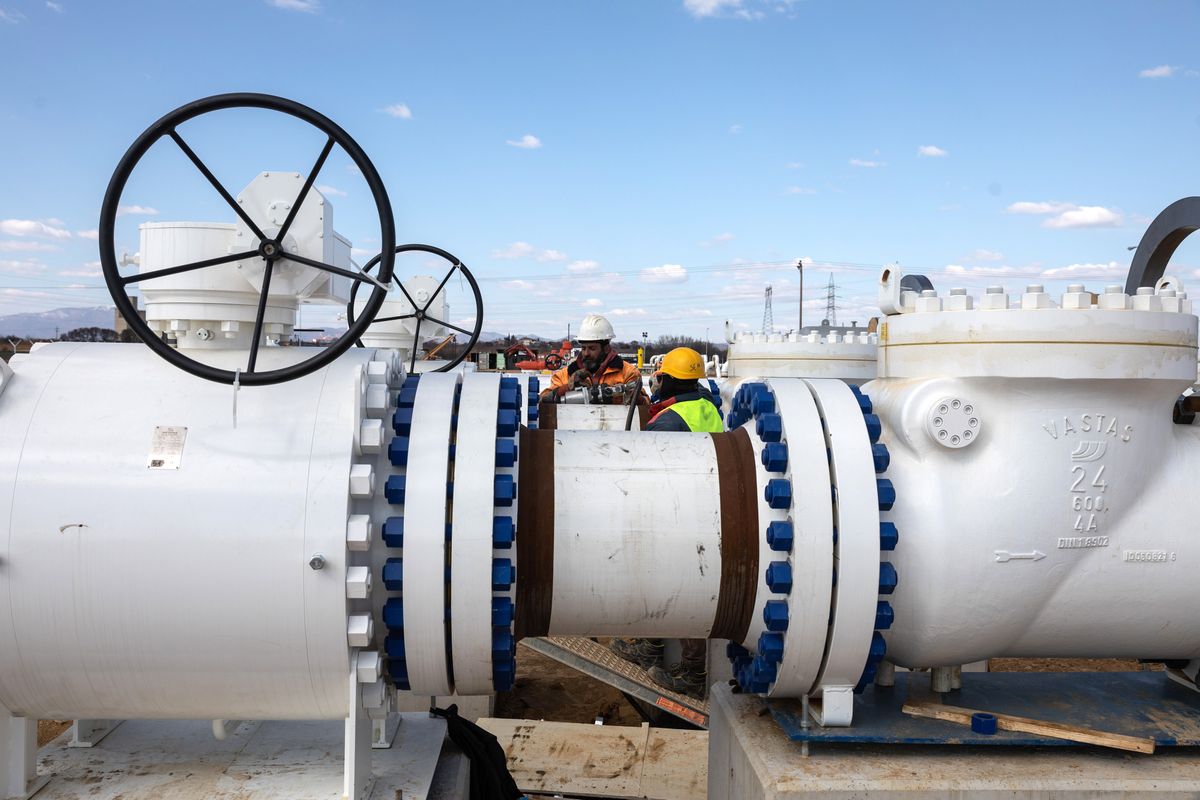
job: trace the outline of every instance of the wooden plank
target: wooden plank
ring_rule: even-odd
[[[984,712],[974,709],[930,703],[904,704],[902,709],[904,713],[914,716],[946,721],[970,726],[972,715],[976,713],[994,713],[999,729],[1021,732],[1122,750],[1150,754],[1155,751],[1154,739],[1123,735],[1076,726],[991,712]]]
[[[580,797],[647,798],[651,800],[704,800],[707,793],[708,732],[652,729],[644,723],[640,728],[493,718],[483,718],[477,723],[497,737],[506,754],[508,768],[522,791]]]

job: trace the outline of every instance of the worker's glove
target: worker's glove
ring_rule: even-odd
[[[570,384],[571,388],[579,388],[590,385],[591,374],[585,369],[580,368],[570,375]]]

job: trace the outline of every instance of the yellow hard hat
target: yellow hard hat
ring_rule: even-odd
[[[690,348],[684,347],[678,347],[667,353],[662,362],[661,371],[666,374],[680,380],[697,380],[705,377],[706,372],[704,360],[698,352]]]

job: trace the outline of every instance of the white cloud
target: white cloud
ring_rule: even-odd
[[[809,187],[793,186],[789,186],[784,191],[785,194],[790,195],[813,195],[817,194],[817,190]]]
[[[45,5],[48,9],[56,13],[60,14],[64,13],[64,9],[61,4],[52,0],[46,0]]]
[[[923,145],[918,147],[918,155],[924,157],[944,157],[948,155],[947,151],[934,145]]]
[[[512,260],[529,257],[535,252],[535,248],[531,244],[522,241],[518,241],[510,244],[503,248],[497,249],[492,251],[492,257],[497,259],[508,260]]]
[[[972,252],[968,257],[969,260],[976,261],[999,261],[1003,260],[1003,254],[999,252],[981,248]]]
[[[1042,227],[1053,229],[1062,229],[1092,227],[1117,227],[1123,222],[1121,212],[1101,206],[1080,206],[1071,203],[1022,201],[1009,205],[1006,210],[1010,213],[1022,214],[1051,215],[1042,222]]]
[[[363,174],[360,168],[353,162],[346,165],[346,170],[351,174],[361,177],[363,177]]]
[[[1018,270],[1010,266],[973,266],[969,267],[955,264],[950,264],[945,267],[944,272],[951,275],[972,276],[1002,276],[1012,274]]]
[[[583,302],[583,306],[588,307],[599,307],[603,306],[603,301],[598,298],[588,298]]]
[[[567,255],[560,251],[552,249],[542,250],[536,257],[536,260],[540,262],[559,262],[567,260]]]
[[[1048,269],[1041,272],[1041,277],[1049,279],[1065,279],[1073,277],[1092,277],[1123,276],[1127,270],[1127,265],[1123,266],[1114,261],[1106,263],[1078,263],[1056,268]]]
[[[24,15],[18,11],[10,11],[0,7],[0,22],[12,24],[16,24],[25,19]]]
[[[412,119],[413,115],[411,110],[405,103],[399,103],[390,105],[380,109],[382,112],[394,118],[403,119]]]
[[[531,134],[525,134],[519,139],[515,140],[509,139],[505,141],[507,145],[523,149],[538,149],[543,146],[541,140],[537,137]]]
[[[642,280],[649,283],[664,284],[682,283],[688,279],[687,271],[682,265],[674,264],[665,264],[660,266],[644,268],[639,272]]]
[[[730,126],[729,131],[732,134],[740,134],[743,130],[743,126],[741,123],[737,123]]]
[[[0,252],[46,252],[59,250],[58,246],[49,243],[32,240],[0,240]]]
[[[71,233],[63,227],[61,221],[55,219],[45,220],[28,220],[9,219],[0,221],[0,233],[15,236],[36,236],[59,239],[71,238]]]
[[[309,13],[316,13],[320,8],[320,4],[319,0],[267,0],[268,5],[281,9]]]
[[[1064,212],[1043,222],[1043,227],[1054,229],[1060,229],[1090,227],[1115,227],[1121,225],[1122,217],[1118,212],[1101,206],[1082,206]]]
[[[330,185],[326,185],[322,184],[315,187],[318,191],[327,196],[336,196],[343,197],[347,196],[347,192],[344,191]]]
[[[0,259],[0,272],[19,275],[33,275],[41,273],[46,270],[46,265],[38,261],[32,260],[6,260]]]
[[[101,262],[96,261],[86,262],[80,268],[72,270],[65,270],[58,273],[62,276],[75,277],[98,277],[102,275],[102,271]]]
[[[522,290],[530,290],[535,288],[535,284],[531,282],[519,279],[504,282],[504,286],[508,288]]]
[[[853,158],[849,160],[849,165],[866,168],[877,168],[885,165],[886,162]]]
[[[151,216],[158,215],[159,211],[152,207],[137,205],[123,205],[118,207],[117,212],[118,217],[126,215],[138,215]]]
[[[726,232],[717,235],[710,239],[700,242],[701,246],[708,247],[724,245],[734,240],[735,238],[734,233]]]
[[[378,254],[378,251],[365,248],[351,247],[351,256],[357,259],[369,259]]]
[[[633,316],[642,317],[647,315],[647,311],[643,308],[613,308],[608,311],[606,315],[617,317],[622,317]]]
[[[683,4],[686,11],[696,18],[713,17],[727,10],[735,10],[740,8],[742,4],[741,0],[684,0]]]
[[[599,267],[599,263],[594,260],[576,260],[567,265],[566,269],[568,273],[579,275],[593,272]]]
[[[1155,67],[1141,70],[1137,75],[1141,78],[1162,78],[1171,77],[1178,69],[1178,67],[1169,65],[1161,65]]]
[[[91,240],[98,240],[98,229],[91,229],[89,230],[76,231],[75,235],[81,238]]]
[[[786,164],[786,168],[791,169],[799,169],[804,168],[805,164],[801,162],[789,162]]]

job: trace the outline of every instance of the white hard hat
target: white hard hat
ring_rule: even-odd
[[[611,323],[601,315],[592,314],[584,317],[577,336],[577,340],[582,342],[591,341],[610,341],[616,337]]]

